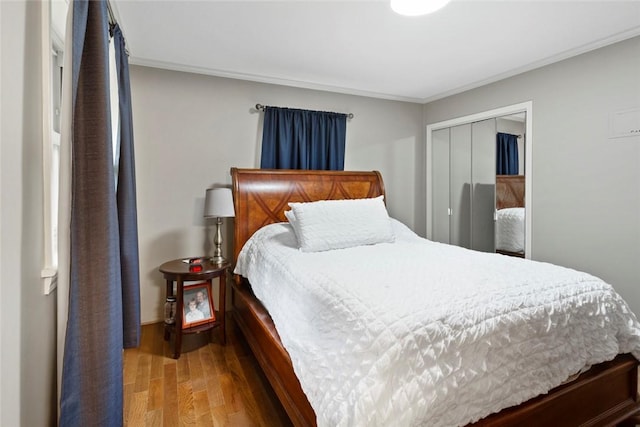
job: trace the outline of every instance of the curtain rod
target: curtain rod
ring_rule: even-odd
[[[514,136],[518,138],[522,138],[522,135],[518,134],[512,134],[504,132],[501,133],[503,133]]]
[[[108,0],[106,1],[108,10],[109,22],[110,26],[114,26],[117,24],[117,20],[115,18],[110,1]]]
[[[115,25],[119,25],[116,18],[110,1],[106,0],[108,14],[109,34],[112,39],[114,32]],[[124,30],[120,27],[120,31],[124,40],[125,46],[125,53],[128,58],[130,55],[128,47],[126,43],[126,39],[124,36]]]
[[[256,104],[255,106],[256,110],[261,111],[265,111],[266,106],[265,106],[261,104]],[[354,118],[354,114],[352,113],[338,113],[341,114],[345,114],[349,120]]]

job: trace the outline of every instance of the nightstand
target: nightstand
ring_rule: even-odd
[[[219,326],[221,330],[221,344],[225,345],[225,318],[226,272],[231,264],[227,262],[220,264],[210,262],[207,257],[201,264],[195,266],[178,259],[166,262],[159,267],[159,271],[163,274],[166,281],[166,296],[176,296],[176,315],[174,324],[165,324],[164,340],[169,341],[172,333],[175,337],[174,341],[173,356],[176,359],[180,357],[183,334],[198,333],[210,331]],[[207,282],[213,288],[213,279],[218,277],[219,302],[215,314],[215,320],[207,322],[201,322],[191,327],[183,328],[184,303],[183,298],[185,291],[189,292],[189,287],[196,284],[184,282]]]

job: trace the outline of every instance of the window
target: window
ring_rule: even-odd
[[[58,205],[59,183],[60,141],[60,109],[62,82],[63,47],[63,37],[67,3],[62,1],[42,1],[42,64],[43,74],[42,79],[43,160],[43,201],[44,263],[41,273],[44,283],[44,294],[50,294],[56,287],[58,256]]]
[[[58,257],[58,229],[60,158],[61,140],[61,109],[65,30],[69,4],[64,0],[46,0],[41,2],[42,11],[42,64],[43,74],[42,78],[43,162],[43,219],[44,241],[44,263],[41,273],[44,283],[44,293],[48,295],[57,287]],[[119,112],[117,74],[115,66],[115,50],[112,46],[110,50],[111,100],[115,182],[117,186],[117,174],[119,158]]]

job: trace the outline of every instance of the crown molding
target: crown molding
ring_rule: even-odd
[[[129,59],[129,63],[135,65],[168,70],[213,76],[262,83],[322,91],[358,96],[388,100],[422,104],[422,100],[419,98],[406,97],[370,91],[366,91],[316,83],[275,77],[270,76],[228,71],[168,62],[138,57],[131,55]]]

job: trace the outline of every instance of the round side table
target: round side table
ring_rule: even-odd
[[[225,331],[226,270],[230,267],[230,262],[213,263],[206,257],[201,264],[191,265],[180,258],[163,263],[158,270],[163,274],[166,281],[166,296],[176,296],[176,315],[174,324],[165,324],[164,340],[169,341],[171,334],[175,335],[173,354],[174,359],[180,358],[182,340],[182,334],[189,333],[198,333],[211,330],[219,326],[221,330],[221,342],[223,346],[226,342]],[[196,283],[185,284],[185,282],[208,282],[212,291],[213,287],[213,279],[218,277],[219,303],[213,320],[199,322],[194,326],[183,328],[184,298],[185,289],[187,290]],[[174,292],[174,282],[175,284],[175,295]]]

